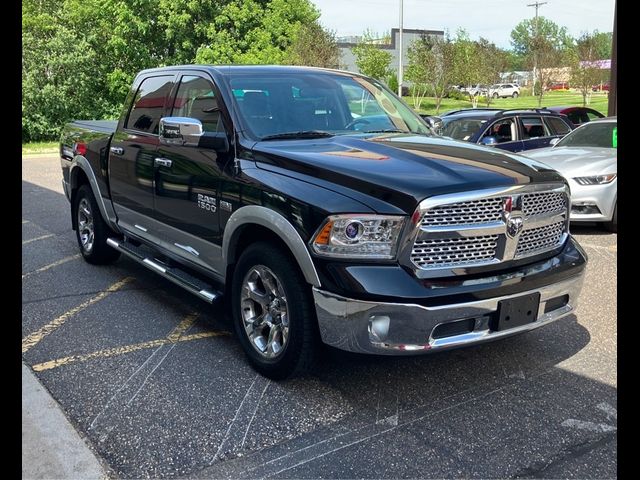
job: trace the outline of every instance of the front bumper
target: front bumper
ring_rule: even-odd
[[[600,185],[592,185],[584,186],[579,184],[570,178],[571,198],[572,207],[570,217],[571,222],[607,222],[612,220],[613,215],[617,200],[617,179],[610,184]]]
[[[395,355],[425,353],[490,341],[540,327],[574,312],[585,274],[583,269],[579,274],[556,283],[532,290],[469,302],[435,306],[426,306],[408,303],[384,303],[352,299],[315,288],[313,292],[322,340],[329,345],[352,352]],[[498,309],[498,301],[537,292],[541,293],[538,317],[532,322],[509,330],[493,331],[490,327]],[[443,337],[440,333],[434,337],[434,330],[441,333],[443,324],[448,324],[446,330],[451,334]],[[460,329],[453,322],[467,330],[456,334]]]

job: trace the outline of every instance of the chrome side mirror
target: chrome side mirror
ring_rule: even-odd
[[[161,144],[169,145],[192,146],[198,146],[200,139],[203,134],[203,127],[201,121],[193,118],[183,117],[165,117],[160,119],[159,128],[159,139]]]
[[[496,137],[492,136],[487,136],[483,138],[482,137],[481,143],[484,145],[494,145],[498,143]]]

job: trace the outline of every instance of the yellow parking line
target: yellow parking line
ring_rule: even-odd
[[[22,279],[23,279],[34,274],[40,273],[54,267],[58,266],[67,262],[74,259],[81,257],[81,254],[75,254],[77,255],[70,256],[40,268],[30,272],[28,272],[22,275]]]
[[[53,234],[49,234],[38,237],[37,237],[23,241],[22,240],[22,245],[23,245],[36,241],[52,237],[55,235]]]
[[[164,345],[213,337],[230,335],[230,333],[225,331],[209,331],[182,336],[193,324],[197,318],[198,314],[189,314],[166,338],[102,350],[86,354],[69,356],[37,364],[32,366],[33,370],[38,372],[53,369],[67,364],[99,358],[104,358],[116,356],[144,349],[153,348]]]
[[[22,340],[22,353],[26,352],[41,341],[46,336],[54,331],[66,322],[69,318],[88,307],[104,298],[110,294],[120,289],[135,279],[132,277],[127,277],[110,286],[104,291],[61,315],[42,327],[36,331],[30,334]]]

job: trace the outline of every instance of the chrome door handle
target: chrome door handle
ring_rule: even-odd
[[[110,152],[116,155],[123,155],[124,153],[124,148],[118,147],[110,147]]]
[[[154,162],[156,166],[171,167],[172,163],[172,160],[167,159],[163,158],[155,158],[155,160]]]

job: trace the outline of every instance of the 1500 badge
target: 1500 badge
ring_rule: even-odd
[[[197,194],[197,204],[199,208],[212,212],[216,212],[217,207],[216,206],[216,198],[201,194]]]

